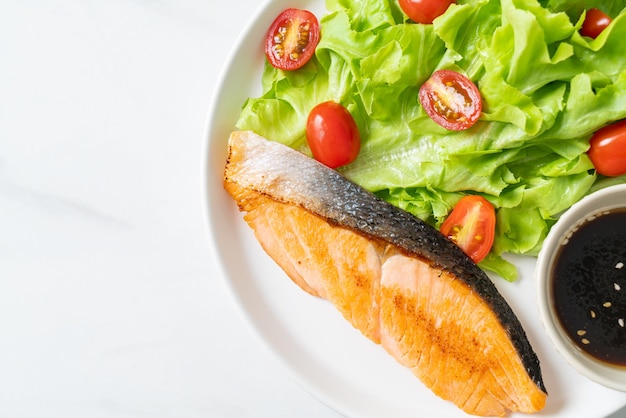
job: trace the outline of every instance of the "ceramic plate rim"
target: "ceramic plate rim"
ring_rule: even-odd
[[[308,367],[302,364],[300,355],[297,351],[302,349],[297,340],[289,341],[290,334],[259,319],[259,310],[266,301],[253,299],[254,295],[248,289],[244,292],[236,275],[252,273],[242,262],[233,272],[234,261],[223,235],[225,227],[227,232],[242,233],[239,228],[247,228],[236,209],[234,202],[230,201],[221,185],[221,175],[226,156],[226,135],[233,129],[237,114],[228,114],[224,109],[232,110],[241,107],[244,98],[250,95],[249,89],[240,97],[241,101],[234,103],[234,95],[226,91],[228,82],[239,74],[250,73],[250,68],[241,68],[236,65],[242,59],[237,55],[244,51],[262,60],[263,50],[253,52],[248,40],[260,21],[271,23],[273,19],[288,3],[290,7],[301,7],[320,3],[324,0],[264,0],[238,38],[232,51],[222,70],[210,103],[204,130],[201,164],[204,177],[202,184],[202,207],[212,260],[220,277],[242,318],[254,334],[268,349],[269,353],[281,363],[298,384],[322,402],[343,415],[357,417],[379,417],[385,410],[379,408],[389,406],[374,396],[367,398],[353,388],[342,385],[343,381],[333,384],[325,379],[324,373],[329,370],[316,368],[319,364]],[[435,399],[438,410],[444,416],[466,416],[449,402]],[[618,402],[611,398],[602,414],[608,414],[624,405]],[[516,284],[504,290],[510,293],[516,292]],[[288,341],[277,343],[276,336],[285,337]],[[407,382],[418,381],[413,376],[409,376]],[[244,251],[260,251],[259,247],[254,250],[243,247]],[[367,344],[378,347],[363,338]],[[364,405],[354,404],[365,400]],[[366,353],[377,357],[378,353]],[[305,303],[316,304],[307,299]],[[255,83],[260,84],[260,80],[256,78]],[[422,395],[429,399],[431,395]],[[262,29],[256,28],[257,34]],[[364,345],[365,350],[371,349]]]

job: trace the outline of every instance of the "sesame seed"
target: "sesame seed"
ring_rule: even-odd
[[[577,335],[582,336],[586,334],[586,331],[584,330],[578,330],[577,333]]]
[[[624,320],[623,318],[619,318],[618,321],[619,326],[623,328],[624,328],[625,325]]]
[[[608,302],[608,301],[604,303],[603,306],[604,307],[606,307],[607,308],[612,306],[611,302]]]
[[[614,282],[614,287],[616,291],[617,291],[621,290],[621,286],[619,284],[615,283]]]
[[[591,310],[590,313],[591,318],[595,318],[596,316],[596,315],[595,311]]]
[[[624,267],[624,263],[620,261],[621,262],[618,262],[615,266],[616,269],[622,269]]]
[[[580,341],[584,344],[589,344],[590,342],[588,339],[584,338]]]

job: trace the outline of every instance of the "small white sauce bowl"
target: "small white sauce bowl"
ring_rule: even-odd
[[[626,368],[602,362],[581,350],[568,336],[561,325],[554,307],[554,301],[552,273],[552,267],[559,249],[566,236],[592,214],[601,211],[618,208],[626,208],[626,183],[605,188],[590,194],[575,204],[560,217],[549,233],[538,256],[535,271],[539,313],[546,332],[558,351],[579,373],[600,384],[613,389],[626,392]]]

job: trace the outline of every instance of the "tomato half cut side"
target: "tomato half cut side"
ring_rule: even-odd
[[[306,139],[314,158],[330,168],[336,168],[353,162],[357,157],[360,150],[361,139],[357,124],[349,111],[342,105],[333,101],[326,101],[315,106],[309,113],[306,126]]]
[[[491,203],[481,196],[475,195],[468,195],[459,200],[448,217],[441,226],[440,231],[459,246],[475,263],[480,262],[490,251],[494,242],[496,218],[495,209]]]
[[[587,36],[594,39],[611,23],[612,19],[607,15],[603,12],[596,8],[592,8],[587,11],[580,32],[583,36]]]
[[[431,119],[444,128],[457,131],[467,129],[474,125],[481,115],[482,109],[482,100],[478,88],[469,78],[462,74],[451,70],[438,70],[422,85],[419,91],[419,99],[422,106]]]
[[[399,5],[405,14],[412,20],[417,23],[426,24],[431,24],[434,19],[445,13],[450,5],[457,2],[454,0],[398,0]]]
[[[265,44],[265,54],[270,63],[275,67],[282,70],[295,70],[300,68],[308,62],[314,53],[320,39],[320,28],[318,20],[314,14],[306,10],[302,10],[293,8],[289,8],[280,13],[271,25],[266,35]]]
[[[626,119],[601,128],[593,134],[590,140],[590,146],[588,154],[598,174],[606,176],[618,176],[626,174]]]

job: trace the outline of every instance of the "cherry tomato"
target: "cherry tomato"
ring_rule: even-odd
[[[610,17],[598,9],[592,8],[586,11],[586,15],[581,28],[580,32],[583,36],[587,36],[595,39],[612,21]]]
[[[270,27],[266,36],[265,45],[265,54],[271,64],[275,67],[284,70],[294,70],[300,68],[310,60],[320,39],[320,30],[319,23],[315,15],[308,11],[298,9],[290,8],[283,11],[274,21]]]
[[[434,19],[446,12],[446,11],[451,4],[456,3],[456,0],[399,0],[399,4],[401,8],[408,17],[416,23],[431,24]]]
[[[449,130],[463,130],[473,126],[480,116],[482,109],[482,100],[478,89],[474,83],[464,75],[450,70],[438,70],[422,85],[419,91],[419,101],[427,113],[436,123]]]
[[[477,263],[483,259],[490,251],[494,241],[496,217],[495,210],[492,204],[481,196],[473,195],[468,195],[459,200],[448,217],[441,226],[440,231],[459,246],[473,261]]]
[[[595,133],[590,140],[590,146],[588,154],[597,172],[602,175],[609,176],[617,176],[626,174],[626,119],[602,128]]]
[[[360,150],[360,134],[357,125],[349,111],[341,105],[332,101],[326,101],[314,107],[309,114],[306,126],[306,139],[315,159],[331,168],[336,168],[354,162]]]

